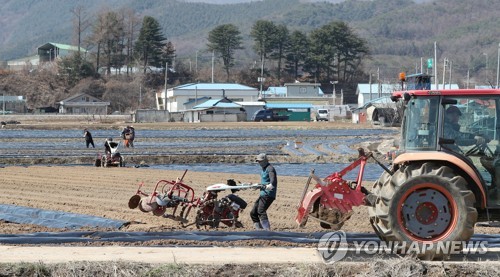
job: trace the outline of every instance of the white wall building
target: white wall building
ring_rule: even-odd
[[[167,89],[157,93],[157,109],[162,110],[167,110],[170,112],[176,112],[188,110],[193,106],[193,100],[204,98],[204,97],[216,99],[226,98],[234,102],[241,102],[258,101],[259,92],[258,89],[238,84],[216,83],[198,83],[196,84],[187,84]],[[201,102],[196,104],[201,104]]]

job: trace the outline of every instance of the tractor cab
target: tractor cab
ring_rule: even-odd
[[[472,179],[477,179],[488,198],[486,202],[490,208],[500,208],[500,132],[500,112],[498,108],[500,104],[500,90],[471,90],[416,90],[403,92],[400,99],[405,102],[405,110],[403,120],[400,153],[421,153],[426,152],[430,159],[439,159],[437,153],[442,152],[450,154],[461,162],[450,165],[466,172],[472,170],[467,175]],[[448,159],[442,163],[453,163]],[[494,173],[498,170],[498,175]]]
[[[430,90],[431,88],[431,80],[432,76],[428,74],[422,73],[415,73],[417,74],[413,74],[406,76],[404,75],[400,75],[400,79],[405,83],[402,83],[407,85],[404,89],[409,90]]]
[[[443,241],[468,241],[474,232],[474,227],[477,222],[500,220],[500,133],[500,89],[437,89],[405,90],[403,85],[403,90],[395,92],[391,95],[392,100],[400,104],[403,110],[400,147],[397,157],[393,161],[390,172],[384,172],[374,185],[372,192],[377,198],[373,206],[369,207],[370,221],[380,238],[386,241],[409,241],[433,244]],[[446,256],[435,249],[431,249],[422,257],[435,258]]]

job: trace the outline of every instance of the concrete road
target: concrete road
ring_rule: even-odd
[[[38,262],[49,263],[58,263],[82,261],[123,261],[153,263],[173,263],[196,264],[225,264],[230,263],[241,264],[264,263],[274,263],[278,264],[287,263],[323,263],[315,248],[296,248],[274,247],[253,248],[249,247],[220,248],[218,247],[132,247],[110,246],[99,247],[29,246],[0,246],[0,263]]]

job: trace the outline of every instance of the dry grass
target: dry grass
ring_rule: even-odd
[[[0,264],[0,276],[37,276],[88,277],[111,276],[115,277],[144,276],[150,277],[169,276],[215,276],[219,277],[228,276],[326,276],[408,276],[500,276],[500,270],[497,264],[471,263],[428,263],[409,257],[378,260],[370,262],[341,262],[330,265],[320,264],[260,264],[238,265],[233,264],[217,265],[201,265],[167,264],[162,265],[139,263],[117,262],[104,262],[100,263],[81,262],[56,264],[32,263],[10,264]]]

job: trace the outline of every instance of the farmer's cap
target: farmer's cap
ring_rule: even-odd
[[[450,106],[448,109],[447,107],[446,114],[458,114],[460,117],[462,114],[462,113],[458,107],[454,106]]]
[[[267,161],[267,155],[264,153],[259,153],[261,154],[257,155],[255,160],[257,161],[255,162],[266,161]]]

